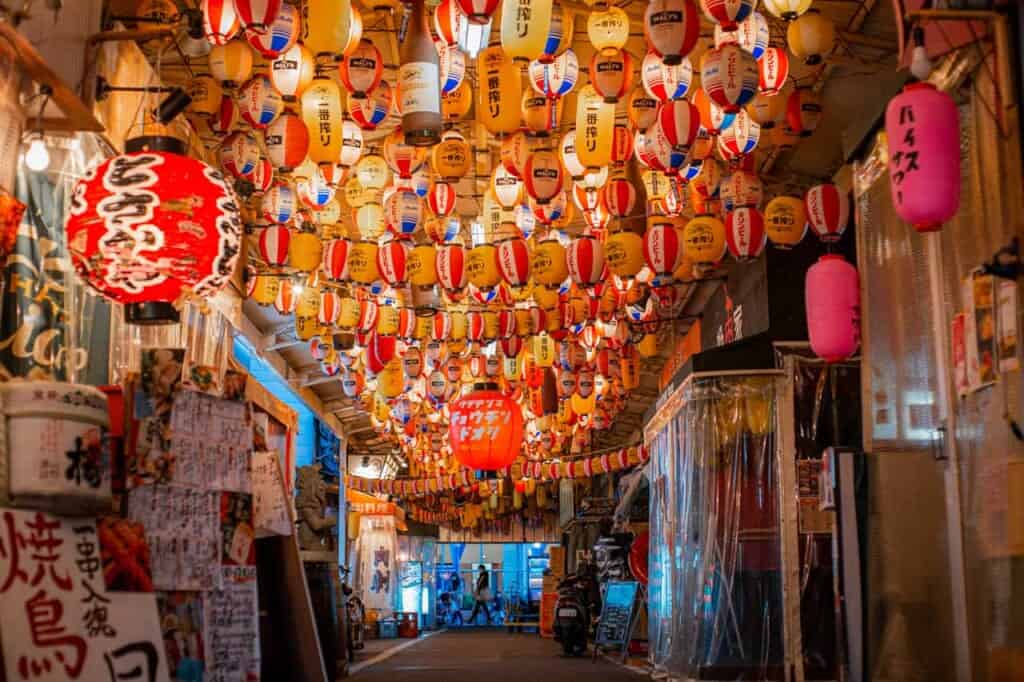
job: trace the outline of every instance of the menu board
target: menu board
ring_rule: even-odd
[[[258,538],[273,535],[291,535],[293,531],[291,504],[287,496],[278,453],[273,450],[253,452],[252,460],[253,524]]]
[[[246,493],[251,491],[250,460],[252,449],[252,428],[247,403],[221,399],[198,392],[183,390],[176,393],[171,418],[171,455],[175,464],[174,483],[207,489]]]
[[[635,608],[637,600],[638,583],[634,581],[609,581],[596,634],[595,641],[596,645],[625,645],[630,638]]]
[[[258,614],[258,597],[256,571],[254,566],[226,566],[222,569],[221,588],[204,594],[204,616],[206,647],[206,660],[210,669],[203,682],[248,682],[259,679],[260,668]]]

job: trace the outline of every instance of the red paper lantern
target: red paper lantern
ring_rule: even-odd
[[[276,168],[286,172],[300,165],[306,157],[309,147],[309,135],[308,130],[300,117],[293,113],[285,111],[264,130],[264,137],[269,158]]]
[[[735,209],[727,214],[725,223],[727,248],[735,259],[742,262],[755,259],[762,253],[766,244],[767,235],[762,214],[756,208],[749,206],[743,206]]]
[[[602,243],[590,235],[584,235],[573,240],[566,251],[566,262],[570,276],[577,285],[585,287],[594,286],[606,277],[606,271],[604,249]]]
[[[808,223],[821,240],[827,243],[840,241],[849,220],[849,196],[833,184],[828,183],[812,187],[805,196],[805,209]]]
[[[400,286],[405,284],[407,270],[406,266],[410,248],[405,240],[395,239],[381,245],[377,252],[377,265],[382,279],[387,283],[393,286]]]
[[[637,200],[637,192],[635,186],[626,177],[617,177],[609,181],[600,191],[600,197],[601,205],[609,215],[620,219],[630,215],[634,208]]]
[[[466,256],[464,247],[459,244],[443,244],[438,247],[435,259],[435,264],[438,280],[444,290],[451,294],[458,294],[464,289],[468,281],[468,274],[465,267]]]
[[[788,77],[789,70],[788,55],[784,48],[776,47],[768,47],[758,61],[759,81],[759,92],[766,95],[776,95],[781,91]]]
[[[341,297],[335,292],[331,291],[321,292],[320,304],[318,312],[318,320],[321,325],[333,325],[336,321],[340,312],[341,306]]]
[[[241,25],[248,31],[259,33],[265,32],[275,20],[282,4],[282,0],[233,0]]]
[[[757,62],[752,55],[735,44],[725,44],[720,47],[708,50],[703,56],[701,66],[701,85],[710,100],[720,106],[727,113],[735,113],[752,100],[758,89],[759,75]]]
[[[672,224],[659,224],[651,225],[644,234],[643,243],[643,249],[645,261],[655,275],[662,277],[671,276],[679,266],[683,253],[682,242],[679,232]]]
[[[713,22],[721,26],[722,30],[728,32],[734,31],[738,28],[738,24],[748,17],[756,4],[756,0],[701,0],[702,9],[707,17]]]
[[[497,243],[496,258],[498,267],[502,277],[512,287],[523,287],[529,282],[530,272],[530,254],[525,239],[514,237]]]
[[[241,27],[235,7],[234,0],[203,0],[201,8],[203,19],[204,36],[212,45],[224,45],[232,39]]]
[[[594,88],[604,99],[608,103],[616,103],[632,88],[633,72],[633,60],[629,53],[620,49],[606,55],[600,51],[596,51],[591,61],[590,70],[590,80]]]
[[[291,231],[283,225],[271,225],[264,229],[260,235],[258,246],[261,257],[267,264],[273,267],[282,267],[287,263]]]
[[[523,439],[523,418],[521,408],[509,397],[495,390],[478,390],[453,402],[450,407],[449,441],[456,459],[469,469],[491,471],[505,468],[514,462],[520,451]]]
[[[338,67],[339,80],[352,97],[358,99],[366,98],[368,94],[373,92],[381,80],[383,69],[383,58],[379,49],[368,38],[362,38],[353,54],[345,57]]]
[[[434,214],[441,217],[445,217],[451,214],[455,207],[457,197],[455,189],[452,185],[444,182],[437,182],[432,185],[427,194],[427,202],[429,207]]]
[[[802,137],[807,137],[811,136],[819,124],[822,114],[822,97],[810,89],[801,87],[794,90],[789,96],[787,101],[786,120],[792,131]]]
[[[695,0],[650,0],[647,4],[644,16],[644,34],[650,49],[663,59],[664,63],[671,66],[678,64],[693,50],[700,36],[700,19]]]
[[[103,296],[126,305],[126,320],[135,323],[163,323],[177,321],[178,315],[173,305],[187,291],[204,298],[219,292],[232,276],[241,248],[241,225],[236,198],[220,172],[195,159],[165,151],[131,152],[105,161],[75,185],[66,226],[70,255],[80,276]]]
[[[281,315],[290,315],[294,313],[298,302],[298,296],[295,294],[293,282],[289,279],[281,280],[277,295],[274,301],[274,309]]]
[[[349,280],[348,258],[352,244],[348,239],[336,239],[325,243],[322,253],[322,268],[325,275],[333,281],[345,281]]]

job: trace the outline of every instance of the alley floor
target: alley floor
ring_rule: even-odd
[[[510,634],[504,629],[445,631],[419,641],[391,657],[362,669],[350,678],[356,682],[500,682],[638,682],[646,677],[601,659],[594,663],[589,655],[579,658],[567,658],[562,655],[560,646],[552,640],[539,638],[536,634]]]

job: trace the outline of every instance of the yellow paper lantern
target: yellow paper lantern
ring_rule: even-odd
[[[344,330],[349,331],[353,330],[358,322],[360,315],[360,306],[359,301],[351,297],[343,297],[341,303],[339,315],[337,322],[338,327]]]
[[[589,415],[593,413],[596,403],[596,396],[593,392],[585,398],[581,397],[578,393],[574,393],[571,397],[570,401],[570,406],[573,412],[579,415]],[[581,462],[576,463],[582,466]]]
[[[463,177],[469,172],[471,165],[471,147],[461,134],[451,131],[444,134],[440,143],[435,146],[431,154],[431,168],[438,177],[447,182],[454,182]]]
[[[787,105],[787,96],[781,93],[773,95],[758,93],[746,108],[747,113],[751,120],[758,124],[765,130],[770,130],[785,118]]]
[[[528,62],[541,56],[547,40],[551,23],[553,5],[552,0],[503,0],[500,33],[502,50],[515,61]]]
[[[820,64],[825,56],[832,51],[835,41],[835,28],[831,20],[815,9],[811,9],[790,23],[787,28],[787,42],[790,52],[799,59],[803,59],[806,64],[811,65]]]
[[[496,247],[491,244],[481,244],[471,249],[467,255],[465,268],[469,282],[481,290],[487,291],[494,288],[501,280],[501,275],[497,264]]]
[[[387,184],[390,177],[390,170],[385,159],[381,156],[377,154],[370,154],[362,157],[357,163],[355,167],[355,176],[365,189],[383,189]]]
[[[445,120],[450,122],[459,120],[466,116],[471,108],[473,100],[473,95],[472,88],[467,78],[458,87],[451,91],[446,93],[442,93],[441,100],[441,109],[442,115]]]
[[[316,72],[316,63],[313,54],[302,43],[296,43],[293,47],[278,56],[271,64],[270,75],[273,85],[281,94],[283,99],[289,102],[296,101],[311,84]]]
[[[764,213],[764,223],[766,232],[773,245],[781,249],[790,249],[801,241],[807,230],[807,225],[804,201],[800,198],[782,195],[774,198],[766,205]]]
[[[298,296],[295,311],[296,316],[307,317],[316,317],[320,309],[321,293],[317,287],[311,286],[304,286]]]
[[[223,95],[223,89],[217,79],[208,74],[200,74],[191,80],[188,85],[188,93],[191,98],[189,106],[189,111],[195,114],[206,116],[214,115],[219,112]]]
[[[361,237],[368,240],[377,239],[383,234],[385,227],[384,209],[379,203],[367,203],[356,210],[354,217],[354,221],[359,230]]]
[[[531,348],[534,364],[538,367],[546,368],[553,366],[557,353],[557,347],[554,339],[546,334],[538,334],[532,338]]]
[[[223,45],[213,46],[209,55],[209,65],[212,75],[226,87],[232,88],[248,79],[252,73],[253,63],[253,52],[248,43],[240,39],[235,39]]]
[[[491,134],[503,134],[513,132],[519,127],[520,117],[520,103],[522,95],[522,86],[520,70],[511,57],[505,54],[500,46],[490,46],[479,54],[477,71],[479,79],[476,103],[476,118]]]
[[[459,342],[466,339],[468,331],[468,319],[464,311],[460,310],[450,310],[449,315],[451,323],[449,338],[452,341]]]
[[[482,315],[483,321],[483,335],[485,340],[490,341],[497,339],[499,332],[500,319],[497,312],[489,309],[484,311]]]
[[[290,266],[302,272],[311,272],[320,267],[322,258],[322,242],[316,234],[307,232],[300,232],[292,236],[288,254]]]
[[[565,249],[557,239],[548,239],[539,243],[533,253],[531,261],[531,272],[534,281],[542,286],[551,287],[559,287],[569,275],[568,270]]]
[[[267,306],[273,305],[278,295],[281,280],[278,276],[264,275],[256,275],[254,288],[250,298],[260,305]]]
[[[340,87],[336,81],[323,77],[314,78],[310,85],[301,96],[302,117],[309,134],[308,159],[317,164],[332,164],[337,162],[341,151],[343,136],[343,111]]]
[[[436,249],[432,244],[420,244],[413,247],[407,260],[407,274],[409,281],[413,286],[430,287],[437,283],[437,277],[435,265]]]
[[[433,327],[433,317],[424,315],[422,316],[417,316],[416,321],[415,338],[421,341],[425,341],[429,339],[431,335]]]
[[[811,7],[812,0],[764,0],[762,4],[765,9],[774,16],[785,20],[790,21],[803,14]]]
[[[316,316],[301,316],[296,313],[295,320],[295,333],[297,338],[301,341],[308,341],[315,336],[321,336],[324,332],[324,327],[318,321]]]
[[[637,345],[637,349],[641,356],[648,358],[655,357],[658,353],[658,343],[657,334],[649,334],[644,335],[644,336]]]
[[[386,399],[393,399],[400,395],[404,389],[405,383],[401,360],[396,357],[391,359],[381,370],[377,375],[377,390],[380,396]]]
[[[635,233],[627,231],[621,231],[609,235],[605,244],[605,257],[610,271],[620,277],[634,277],[642,268],[644,264],[643,249],[643,240],[641,236]]]
[[[604,99],[589,82],[579,92],[577,100],[575,153],[580,163],[588,169],[596,170],[611,163],[611,146],[610,141],[614,133],[615,117],[615,104],[606,103]]]
[[[689,221],[684,228],[683,243],[683,250],[685,255],[698,265],[709,265],[717,263],[724,257],[726,250],[725,228],[722,222],[712,215],[700,215]]]
[[[338,59],[353,52],[358,45],[362,35],[362,20],[358,9],[352,6],[351,0],[305,0],[302,4],[302,41],[314,55]]]
[[[398,333],[399,323],[399,309],[395,306],[383,305],[378,307],[377,323],[376,330],[379,335],[386,336],[393,336]]]
[[[588,38],[595,49],[609,55],[624,47],[629,37],[629,18],[625,11],[615,6],[611,6],[603,11],[594,11],[589,14],[587,24]]]
[[[370,241],[355,242],[351,248],[348,262],[350,274],[353,281],[359,284],[368,285],[376,281],[380,278],[377,262],[378,245]]]
[[[558,288],[544,286],[538,285],[533,287],[532,292],[533,298],[539,307],[546,311],[551,311],[556,309],[559,304],[559,293]]]
[[[524,92],[521,104],[521,110],[523,123],[530,131],[539,136],[547,136],[553,130],[561,125],[563,98],[551,98],[537,93],[532,90]]]

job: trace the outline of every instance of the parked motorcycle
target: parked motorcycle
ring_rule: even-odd
[[[593,631],[594,624],[600,613],[601,596],[595,568],[592,564],[582,563],[576,572],[567,576],[559,583],[553,628],[556,641],[561,642],[565,655],[580,656],[586,652],[588,641]]]

